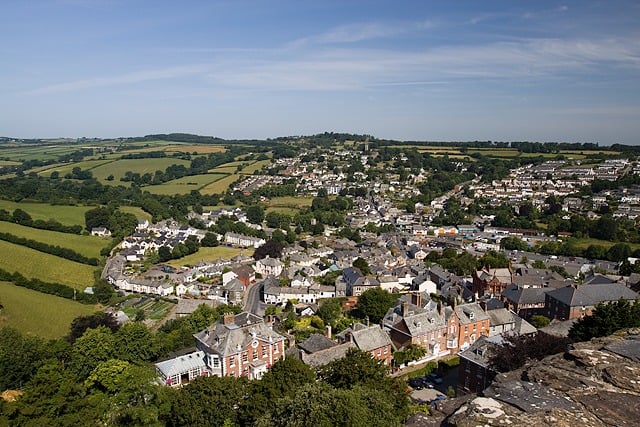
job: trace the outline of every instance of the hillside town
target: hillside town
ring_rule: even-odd
[[[591,192],[595,183],[620,181],[621,177],[640,177],[640,163],[623,159],[609,159],[585,165],[573,160],[551,160],[512,169],[505,178],[486,181],[469,170],[468,162],[452,162],[452,171],[465,179],[428,203],[408,203],[433,171],[412,167],[403,152],[387,159],[399,167],[372,174],[371,162],[382,155],[364,144],[362,151],[302,152],[298,157],[278,159],[261,172],[236,183],[232,191],[248,196],[257,191],[287,186],[295,197],[311,197],[317,213],[326,203],[341,202],[336,214],[321,224],[311,217],[308,233],[298,227],[291,242],[283,238],[292,220],[254,215],[245,207],[219,208],[188,213],[189,225],[166,219],[156,223],[140,220],[134,234],[126,237],[108,259],[101,276],[119,291],[176,299],[176,316],[188,316],[202,304],[239,306],[239,313],[230,313],[193,336],[193,348],[155,365],[164,385],[180,387],[201,376],[227,376],[260,379],[277,360],[294,357],[315,369],[345,356],[350,348],[360,349],[398,373],[432,361],[461,358],[454,389],[460,394],[482,392],[497,374],[489,365],[487,347],[499,345],[509,336],[566,335],[572,324],[592,313],[599,304],[640,299],[640,274],[635,270],[623,271],[621,265],[639,266],[637,253],[625,252],[617,258],[580,253],[551,252],[543,248],[559,248],[582,230],[563,230],[562,222],[573,223],[577,217],[596,222],[608,217],[637,223],[640,208],[640,184]],[[192,242],[199,245],[207,238],[217,245],[241,250],[233,258],[206,259],[179,267],[158,261],[158,254]],[[501,220],[493,208],[503,205],[516,218],[535,212],[554,212],[561,224],[531,228]],[[363,297],[381,291],[389,297],[384,313],[361,316]],[[341,314],[331,322],[320,319],[323,305],[336,300]],[[215,227],[230,220],[245,232],[225,231]],[[418,348],[417,356],[408,361],[399,357]],[[436,377],[414,386],[434,387]],[[349,236],[344,230],[358,230]]]

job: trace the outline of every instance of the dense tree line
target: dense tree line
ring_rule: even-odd
[[[34,240],[19,237],[9,233],[0,232],[0,239],[8,242],[24,246],[41,252],[46,253],[80,263],[94,266],[98,266],[99,260],[96,258],[89,258],[73,250],[55,245],[51,245]]]

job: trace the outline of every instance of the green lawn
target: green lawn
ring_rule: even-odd
[[[224,174],[213,174],[204,174],[189,176],[170,181],[159,185],[149,186],[144,187],[144,190],[154,194],[168,195],[177,194],[187,194],[194,190],[198,190],[227,176]]]
[[[239,177],[239,175],[233,174],[234,175],[229,175],[215,182],[204,187],[200,191],[201,193],[206,195],[213,194],[219,194],[224,192],[228,188],[230,184],[236,181]]]
[[[0,327],[8,326],[19,330],[24,334],[34,335],[47,339],[59,338],[67,334],[72,320],[79,316],[92,314],[99,309],[95,306],[86,305],[59,297],[38,292],[6,282],[0,282],[0,301],[4,307],[0,312]]]
[[[47,244],[71,249],[87,257],[94,257],[99,258],[101,249],[110,241],[96,236],[77,235],[53,231],[43,230],[23,226],[18,224],[0,221],[0,232],[5,233],[9,233],[23,238],[35,240]]]
[[[42,203],[35,203],[23,202],[19,203],[5,200],[0,200],[0,209],[4,209],[11,212],[18,208],[23,210],[30,214],[33,219],[39,219],[43,220],[54,219],[65,225],[80,225],[84,226],[85,222],[85,212],[93,207],[83,206],[69,206],[53,205]]]
[[[177,267],[188,265],[193,265],[202,261],[211,261],[220,258],[229,259],[241,253],[244,253],[250,256],[253,254],[253,249],[246,249],[234,248],[223,246],[219,246],[217,247],[201,247],[198,252],[179,259],[168,262],[168,264]]]
[[[13,166],[21,164],[21,163],[16,161],[12,161],[0,160],[0,167],[5,166]]]
[[[0,240],[0,268],[11,273],[18,271],[27,278],[35,278],[47,282],[59,283],[74,287],[79,290],[83,290],[94,283],[94,272],[100,267],[95,267],[70,261],[56,256],[44,253],[22,246]]]

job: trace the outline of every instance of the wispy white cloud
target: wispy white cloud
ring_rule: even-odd
[[[434,23],[427,20],[422,21],[402,22],[370,22],[350,24],[336,27],[322,33],[298,39],[290,43],[288,47],[297,47],[309,45],[340,44],[354,43],[363,41],[393,37],[399,35],[417,31],[424,31],[434,27]]]
[[[175,78],[204,72],[209,67],[202,65],[192,65],[188,66],[183,66],[144,70],[125,74],[106,77],[96,77],[65,82],[42,87],[29,91],[30,94],[43,94],[52,93],[71,92],[94,88],[131,84],[149,81]]]

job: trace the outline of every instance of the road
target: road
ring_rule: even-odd
[[[266,309],[266,304],[261,301],[261,293],[263,286],[262,282],[257,282],[249,285],[245,293],[244,304],[244,310],[263,317]]]

